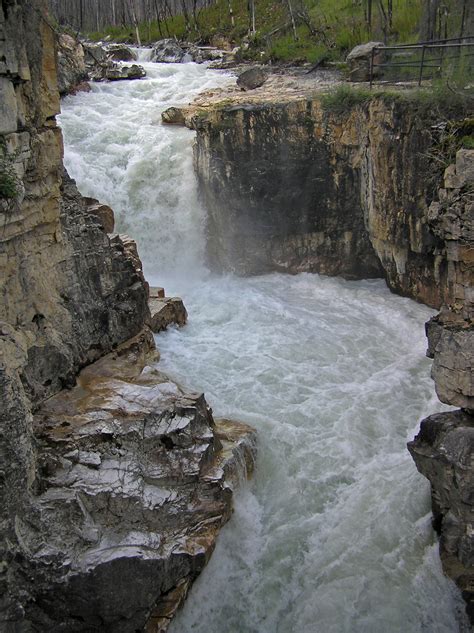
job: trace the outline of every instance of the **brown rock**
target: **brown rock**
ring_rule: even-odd
[[[179,326],[185,325],[187,321],[187,312],[181,299],[176,297],[172,298],[150,298],[149,304],[151,315],[151,321],[150,326],[153,332],[157,333],[165,329],[171,324],[175,324]]]
[[[102,226],[107,233],[113,233],[115,224],[114,213],[112,209],[107,205],[96,202],[87,206],[86,212],[98,218]]]
[[[185,117],[182,109],[177,107],[170,107],[161,113],[162,122],[166,124],[185,125]]]
[[[164,288],[160,287],[150,287],[149,297],[152,298],[160,298],[160,299],[165,297],[165,293]]]

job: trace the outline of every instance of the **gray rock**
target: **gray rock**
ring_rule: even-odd
[[[461,183],[461,186],[474,183],[474,150],[470,149],[459,149],[456,154],[456,173],[460,179]]]
[[[18,115],[17,102],[13,83],[7,78],[0,77],[0,134],[7,134],[16,131]]]
[[[157,630],[164,630],[182,598],[179,588],[190,585],[209,559],[219,530],[231,515],[232,484],[252,470],[255,451],[255,434],[248,426],[228,421],[215,423],[202,395],[185,393],[152,365],[147,365],[147,349],[153,345],[152,338],[146,332],[80,373],[77,388],[62,392],[45,403],[35,416],[35,429],[39,448],[37,488],[40,492],[35,499],[31,521],[20,526],[24,546],[32,553],[30,563],[38,580],[34,587],[35,603],[30,611],[43,630],[76,632],[106,630],[133,633],[151,621]],[[239,464],[246,464],[245,472],[239,472]]]
[[[263,85],[267,78],[267,73],[261,68],[257,67],[253,67],[245,71],[238,76],[237,80],[237,84],[242,90],[246,91],[255,89]]]
[[[123,44],[109,44],[106,49],[108,59],[115,61],[120,61],[127,62],[136,61],[137,57],[135,53],[129,48]]]
[[[369,42],[357,46],[352,49],[346,58],[349,68],[349,80],[355,82],[369,81],[370,77],[370,67],[373,48],[380,48],[385,46],[383,42]],[[374,56],[374,63],[378,64],[382,63],[385,54],[381,51],[378,51]],[[374,76],[380,76],[381,74],[380,68],[374,67]]]
[[[420,431],[408,447],[418,469],[431,483],[434,524],[440,535],[440,552],[444,570],[460,587],[467,605],[467,611],[474,622],[474,534],[472,528],[474,517],[474,470],[472,466],[474,458],[474,416],[462,411],[435,414],[421,422]]]
[[[192,56],[188,54],[180,44],[175,40],[171,38],[161,40],[155,43],[153,47],[152,62],[168,63],[178,63],[192,61]]]
[[[104,230],[108,233],[113,233],[115,225],[114,211],[108,205],[102,204],[97,200],[93,198],[83,198],[84,202],[86,205],[86,213],[91,214],[99,220]]]
[[[146,76],[146,72],[142,66],[135,64],[130,66],[120,65],[115,64],[111,66],[110,61],[105,70],[104,78],[110,81],[125,80],[131,80],[140,79]]]
[[[427,325],[427,333],[429,345],[428,352],[434,360],[432,368],[432,377],[435,382],[437,395],[442,402],[474,411],[474,323],[459,319],[449,319],[439,315],[430,320]]]

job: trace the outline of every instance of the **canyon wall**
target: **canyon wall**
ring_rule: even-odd
[[[433,166],[428,154],[432,141],[429,126],[404,102],[379,99],[336,115],[323,108],[320,98],[277,105],[271,104],[215,107],[209,114],[195,117],[192,124],[197,130],[195,161],[202,194],[209,211],[210,263],[215,268],[249,274],[275,270],[293,272],[306,271],[342,275],[349,278],[385,277],[389,286],[395,291],[436,307],[449,301],[453,291],[454,271],[448,269],[446,247],[442,237],[430,225],[428,208],[434,193]]]
[[[236,463],[252,465],[254,443],[252,429],[229,421],[214,421],[202,394],[187,394],[154,367],[157,357],[149,325],[148,289],[132,239],[106,233],[113,228],[111,210],[81,196],[62,166],[62,136],[55,119],[60,107],[56,68],[55,34],[41,0],[4,0],[0,5],[0,503],[0,631],[111,631],[165,630],[190,585],[210,557],[220,527],[231,515],[232,486],[237,476]]]

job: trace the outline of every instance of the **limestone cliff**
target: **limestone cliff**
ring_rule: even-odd
[[[209,114],[194,117],[192,124],[197,130],[195,161],[202,194],[209,210],[210,259],[215,268],[235,270],[244,274],[274,270],[293,272],[306,271],[356,278],[384,276],[392,290],[434,306],[450,301],[453,271],[448,269],[444,242],[431,226],[428,210],[433,194],[432,166],[426,155],[432,141],[429,129],[421,118],[402,102],[377,99],[338,115],[325,110],[319,97],[280,104],[256,103],[212,108]]]
[[[230,516],[232,463],[246,458],[250,468],[252,453],[252,431],[245,426],[226,422],[216,424],[202,395],[185,393],[154,368],[153,339],[149,328],[148,290],[133,243],[105,232],[114,224],[96,201],[83,198],[62,168],[62,136],[55,119],[59,107],[54,34],[41,0],[3,0],[0,4],[0,462],[0,631],[142,631],[148,623],[154,631],[164,631],[188,587],[211,555],[219,527]]]
[[[440,401],[462,408],[455,411],[433,415],[421,422],[420,432],[408,446],[419,471],[427,477],[431,484],[434,524],[440,535],[440,554],[446,573],[454,579],[463,592],[471,621],[474,625],[474,468],[474,299],[473,295],[474,263],[474,201],[473,197],[474,177],[474,151],[459,150],[455,162],[446,169],[443,184],[429,210],[431,226],[445,242],[448,264],[452,271],[452,300],[450,306],[443,306],[441,312],[427,323],[428,354],[433,360],[432,375]]]

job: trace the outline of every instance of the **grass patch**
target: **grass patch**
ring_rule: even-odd
[[[324,111],[340,115],[345,113],[357,106],[361,106],[368,103],[379,95],[379,93],[371,90],[360,87],[355,87],[345,84],[338,86],[333,90],[321,96],[321,104]]]

